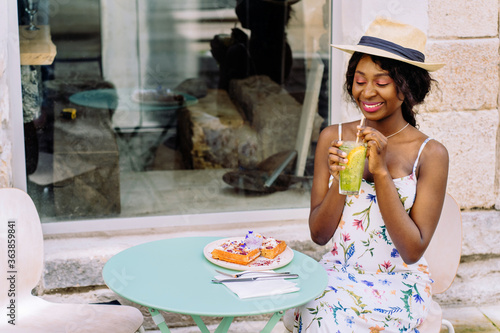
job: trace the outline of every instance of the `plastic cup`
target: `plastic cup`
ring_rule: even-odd
[[[339,193],[345,195],[358,195],[362,181],[365,164],[367,146],[366,143],[351,141],[344,141],[340,149],[347,153],[347,157],[348,161],[347,164],[339,164],[347,167],[345,169],[340,171],[339,180]]]

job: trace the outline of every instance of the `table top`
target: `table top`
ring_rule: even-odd
[[[295,250],[293,260],[286,266],[276,269],[276,271],[288,271],[299,274],[299,278],[291,280],[298,283],[300,291],[281,295],[241,299],[222,284],[211,283],[214,276],[219,274],[214,269],[226,270],[208,261],[203,254],[203,249],[207,244],[223,237],[189,237],[158,240],[131,247],[113,256],[104,266],[103,277],[109,288],[124,298],[141,305],[169,312],[203,316],[243,316],[277,312],[301,305],[319,295],[326,288],[328,278],[325,270],[313,259]]]
[[[50,28],[48,25],[37,25],[38,30],[27,30],[27,25],[19,26],[20,59],[20,65],[48,65],[52,64],[57,53],[55,44],[51,41]]]
[[[69,97],[70,102],[75,104],[94,108],[111,109],[115,109],[120,105],[121,108],[133,111],[139,110],[146,111],[156,111],[175,110],[179,108],[195,104],[198,102],[198,98],[187,94],[179,93],[184,96],[185,102],[183,105],[166,105],[141,103],[133,100],[132,96],[133,96],[134,89],[118,88],[120,89],[98,89],[82,91],[74,94]]]
[[[185,102],[182,106],[176,105],[163,105],[147,104],[134,101],[132,97],[134,89],[119,88],[117,89],[98,89],[83,91],[74,94],[69,97],[70,102],[82,106],[99,109],[110,109],[114,110],[112,118],[112,125],[114,129],[123,132],[131,132],[135,133],[155,129],[162,129],[175,127],[177,117],[176,110],[182,107],[187,107],[196,104],[199,100],[195,97],[187,94],[181,93],[185,97]]]

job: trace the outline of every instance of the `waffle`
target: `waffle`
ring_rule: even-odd
[[[237,264],[243,265],[247,265],[254,260],[260,256],[260,251],[258,248],[254,249],[249,249],[243,241],[228,241],[221,244],[213,250],[211,254],[213,258]]]
[[[266,258],[271,259],[273,259],[280,254],[285,250],[287,246],[285,242],[281,240],[277,240],[273,238],[268,238],[264,237],[264,240],[261,247],[261,255]]]

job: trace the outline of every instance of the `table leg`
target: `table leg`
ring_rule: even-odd
[[[275,313],[274,314],[270,319],[266,325],[261,332],[262,333],[271,333],[271,332],[275,326],[279,321],[284,314],[284,311],[280,311]]]
[[[210,332],[205,324],[202,320],[200,316],[195,315],[191,315],[191,316],[199,328],[202,333],[210,333]]]
[[[227,333],[228,330],[234,318],[235,317],[224,317],[221,322],[216,329],[214,333]],[[210,333],[210,332],[205,324],[200,317],[200,316],[195,315],[191,315],[191,316],[199,328],[202,333]]]
[[[148,308],[149,311],[155,324],[157,325],[160,330],[161,333],[171,333],[171,332],[165,322],[165,320],[163,316],[159,313],[159,311],[153,308]]]
[[[227,333],[230,326],[234,318],[235,317],[224,317],[221,322],[218,326],[214,333]]]

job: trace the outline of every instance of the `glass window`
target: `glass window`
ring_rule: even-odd
[[[18,0],[20,34],[29,40],[46,33],[45,46],[53,44],[57,53],[46,63],[28,60],[21,63],[28,193],[33,197],[43,222],[228,212],[309,207],[314,147],[321,128],[327,124],[329,39],[328,34],[329,11],[326,0],[99,0],[71,1],[47,0]],[[36,10],[30,23],[29,8]]]

